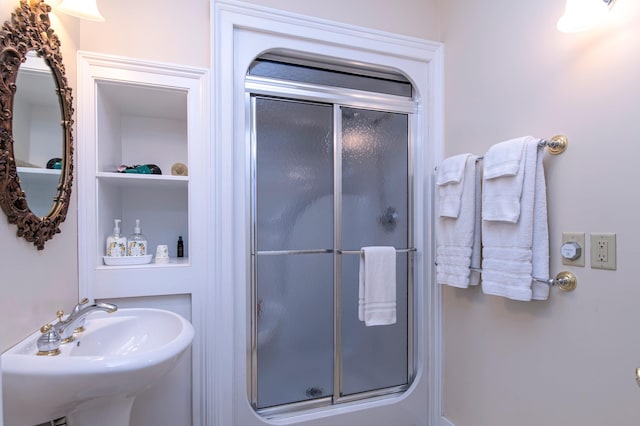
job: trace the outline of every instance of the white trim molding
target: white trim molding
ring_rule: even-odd
[[[230,0],[211,0],[213,97],[212,159],[210,164],[213,180],[209,186],[213,194],[213,209],[210,214],[210,237],[215,246],[210,258],[215,259],[213,283],[207,287],[206,311],[208,330],[205,352],[207,369],[206,417],[208,426],[256,426],[268,424],[318,426],[341,424],[365,424],[371,426],[437,426],[441,424],[441,309],[440,290],[434,283],[433,257],[433,170],[442,157],[443,129],[443,46],[439,43],[318,19]],[[248,67],[254,59],[267,52],[273,52],[401,73],[411,81],[416,89],[418,106],[415,116],[415,186],[414,190],[415,244],[418,250],[415,256],[415,278],[418,307],[415,322],[415,340],[417,364],[416,377],[409,390],[399,395],[300,413],[268,420],[256,414],[248,403],[249,293],[249,147],[247,143],[244,81]]]

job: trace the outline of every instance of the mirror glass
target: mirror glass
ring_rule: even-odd
[[[60,126],[61,112],[54,77],[51,70],[44,60],[32,51],[27,54],[27,59],[20,67],[16,81],[16,90],[13,109],[13,122],[14,152],[21,188],[25,192],[28,206],[35,215],[41,217],[47,216],[52,207],[61,175],[63,150],[63,133]]]
[[[73,175],[73,102],[71,89],[68,85],[60,48],[60,41],[50,25],[49,17],[50,7],[41,0],[20,0],[20,5],[0,29],[0,206],[6,215],[8,222],[17,226],[17,236],[31,242],[40,250],[44,248],[45,242],[61,232],[60,226],[65,220],[70,200]]]

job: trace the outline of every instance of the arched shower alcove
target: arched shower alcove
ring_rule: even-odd
[[[437,424],[440,420],[439,289],[431,284],[433,273],[431,198],[432,173],[441,156],[442,132],[442,61],[440,44],[328,22],[229,1],[219,1],[213,10],[215,34],[212,55],[212,68],[214,72],[214,131],[213,158],[216,225],[212,231],[216,262],[212,267],[216,281],[208,296],[215,309],[207,312],[209,324],[215,324],[208,347],[208,362],[214,372],[206,377],[213,398],[205,402],[217,425],[256,426],[270,424],[296,424],[308,426],[329,426],[339,424],[366,424],[372,426]],[[287,292],[276,286],[260,300],[258,293],[253,294],[252,258],[269,258],[274,264],[274,274],[295,275],[306,279],[310,274],[297,272],[303,256],[320,257],[321,253],[297,256],[288,268],[278,256],[252,256],[252,208],[251,95],[247,93],[247,73],[254,61],[267,52],[287,55],[296,59],[319,61],[330,66],[349,65],[362,70],[389,72],[403,77],[412,87],[413,110],[401,113],[413,114],[406,125],[412,142],[403,158],[413,158],[410,214],[414,219],[411,235],[406,230],[407,241],[387,243],[401,248],[416,247],[414,255],[401,254],[406,262],[412,257],[414,305],[402,301],[414,311],[404,314],[414,322],[405,345],[413,341],[413,350],[405,350],[408,356],[399,375],[407,378],[405,387],[392,393],[287,413],[257,413],[252,373],[255,369],[253,348],[272,344],[283,327],[279,297]],[[302,197],[279,212],[295,217],[284,243],[300,236],[300,230],[319,223],[318,209],[333,210],[336,190],[322,182],[312,198]],[[361,113],[360,117],[373,122],[376,114],[398,112],[394,109],[339,101],[330,103],[330,117],[348,121],[351,113]],[[334,398],[337,379],[321,385],[315,380],[306,380],[294,390],[306,399]],[[370,211],[358,196],[343,188],[342,206],[361,216]],[[321,99],[304,100],[290,94],[260,91],[253,99],[277,99],[314,104],[327,104]],[[379,201],[370,220],[377,221],[384,215],[394,216],[386,207],[398,207],[401,203],[386,203]],[[258,315],[258,309],[264,314],[263,333],[253,333],[251,315]],[[369,225],[365,220],[342,227],[343,239],[360,226]],[[343,254],[343,268],[356,268],[358,256]],[[355,242],[330,249],[356,250],[370,241]],[[291,402],[287,396],[264,404],[266,408]],[[372,186],[370,181],[354,179],[353,188]],[[327,253],[326,269],[333,268],[334,253]],[[306,326],[313,328],[323,323],[310,314],[311,320]],[[323,371],[335,372],[332,358]],[[366,395],[354,384],[352,394]],[[332,325],[324,334],[329,335],[335,332]],[[328,293],[334,306],[333,287]],[[335,230],[326,231],[336,241]],[[280,251],[273,246],[264,251]],[[331,353],[337,346],[331,341]],[[384,227],[375,225],[384,234]],[[308,354],[317,353],[310,347]],[[349,295],[342,300],[353,300]]]

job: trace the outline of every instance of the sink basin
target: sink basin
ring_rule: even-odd
[[[128,425],[132,405],[136,396],[147,389],[174,368],[180,358],[192,343],[194,332],[192,325],[182,317],[172,312],[158,309],[133,308],[119,310],[110,314],[97,311],[86,316],[85,331],[76,335],[76,340],[61,346],[61,353],[56,356],[38,356],[36,343],[41,334],[37,332],[1,355],[4,420],[6,425],[36,425],[60,417],[67,416],[69,426],[100,425],[121,426]]]

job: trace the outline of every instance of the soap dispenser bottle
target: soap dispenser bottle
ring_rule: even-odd
[[[107,237],[106,244],[106,256],[115,257],[121,257],[126,256],[127,241],[126,237],[125,237],[120,234],[120,219],[115,219],[114,222],[115,225],[113,229],[113,233]]]
[[[128,243],[127,256],[142,256],[146,255],[147,241],[145,237],[141,234],[140,221],[139,219],[136,219],[136,223],[134,229],[134,233],[128,238]]]

